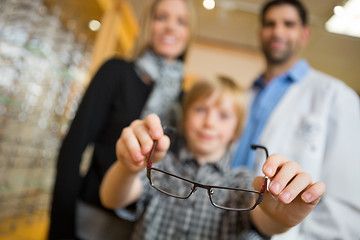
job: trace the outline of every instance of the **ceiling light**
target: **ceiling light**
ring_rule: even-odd
[[[214,9],[215,5],[215,0],[204,0],[203,3],[204,8],[208,10],[210,10]]]
[[[334,33],[346,35],[356,37],[360,37],[360,0],[348,0],[344,6],[345,7],[337,6],[334,9],[334,15],[326,22],[325,26],[328,31]]]
[[[100,29],[101,25],[101,23],[97,20],[91,20],[88,25],[89,29],[93,31],[98,31]]]
[[[338,16],[342,16],[345,12],[344,7],[340,6],[335,6],[333,12],[334,10],[334,14]]]

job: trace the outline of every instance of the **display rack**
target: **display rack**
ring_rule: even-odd
[[[49,13],[41,0],[0,0],[0,147],[0,238],[7,232],[16,231],[20,218],[31,224],[42,214],[48,212],[55,170],[56,157],[62,137],[66,132],[69,124],[75,113],[88,79],[86,74],[90,64],[90,52],[86,45],[76,40],[74,34],[63,27],[60,22],[58,17]]]

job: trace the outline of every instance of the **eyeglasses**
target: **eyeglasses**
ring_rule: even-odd
[[[185,178],[181,177],[160,169],[152,167],[152,156],[159,141],[155,140],[147,161],[147,177],[152,187],[161,192],[169,196],[181,199],[185,199],[189,198],[191,194],[195,192],[197,188],[201,188],[206,189],[211,203],[215,207],[225,210],[238,211],[248,211],[253,209],[262,202],[264,194],[267,188],[268,179],[266,175],[260,191],[237,188],[218,186],[205,185]],[[266,154],[266,158],[268,158],[268,152],[265,147],[257,145],[252,145],[251,149],[263,149]]]

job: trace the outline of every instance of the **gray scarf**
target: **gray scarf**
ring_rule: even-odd
[[[135,62],[135,67],[137,74],[141,77],[144,75],[148,76],[154,83],[152,90],[141,113],[140,118],[143,119],[151,113],[155,113],[159,115],[163,125],[174,125],[174,120],[176,124],[178,115],[176,112],[175,116],[173,111],[179,111],[176,108],[176,101],[182,89],[183,67],[183,62],[179,60],[169,63],[162,57],[155,55],[152,51],[148,50],[139,58]]]

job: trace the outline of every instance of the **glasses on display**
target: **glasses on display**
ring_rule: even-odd
[[[0,233],[15,231],[15,219],[24,216],[29,217],[29,223],[33,222],[33,218],[38,212],[47,213],[49,205],[57,152],[63,136],[66,132],[86,85],[84,79],[85,74],[89,68],[91,61],[91,46],[87,46],[83,41],[78,40],[73,32],[63,26],[60,18],[61,12],[50,14],[43,0],[0,0],[0,125],[0,222],[10,224],[0,224]]]
[[[161,192],[169,196],[181,199],[187,199],[199,188],[206,189],[211,203],[215,207],[225,210],[236,211],[248,211],[253,209],[262,202],[264,194],[267,188],[268,180],[266,175],[260,191],[245,189],[220,186],[215,186],[202,184],[154,167],[152,167],[152,156],[159,141],[155,140],[147,161],[147,177],[152,187]],[[268,159],[268,152],[265,147],[257,145],[251,145],[252,149],[263,149],[265,153]]]

